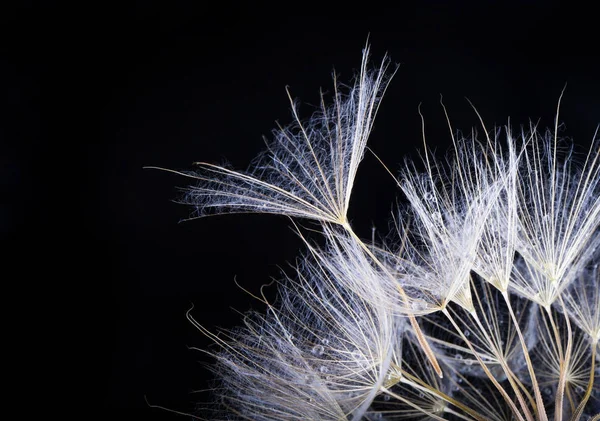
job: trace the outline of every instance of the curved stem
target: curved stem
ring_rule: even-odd
[[[566,381],[566,376],[572,353],[572,331],[570,321],[568,317],[565,317],[567,326],[567,346],[564,356],[562,350],[562,341],[550,307],[546,307],[545,309],[548,315],[555,337],[557,347],[559,351],[560,367],[559,380],[557,388],[557,392],[555,402],[555,421],[562,421],[563,415],[563,406]],[[562,297],[558,296],[565,315],[567,313]]]
[[[427,341],[416,319],[415,315],[409,312],[408,314],[409,320],[419,343],[437,375],[441,378],[443,378],[443,373],[435,355]],[[348,223],[344,223],[343,226],[348,233],[352,236],[369,256],[384,272],[388,276],[393,277],[389,271],[379,260],[368,247],[354,232]],[[409,299],[404,290],[397,282],[396,287],[402,299],[408,307]]]
[[[590,373],[590,377],[588,382],[588,386],[585,394],[582,400],[572,416],[571,421],[578,421],[582,414],[586,404],[590,397],[593,390],[594,385],[595,363],[597,348],[598,347],[597,343],[591,342],[592,352]],[[596,421],[600,420],[600,414],[598,414],[592,418],[592,421]]]
[[[442,311],[467,345],[490,380],[498,390],[506,402],[510,407],[513,413],[520,421],[524,421],[523,415],[518,410],[518,409],[510,397],[504,389],[498,382],[491,373],[479,355],[475,350],[469,340],[464,335],[464,334],[456,323],[447,309],[443,309]],[[525,411],[525,415],[528,421],[534,421],[521,396],[521,405]]]
[[[515,315],[512,308],[509,297],[506,291],[503,291],[502,294],[508,307],[509,313],[513,322],[520,341],[524,356],[531,379],[537,405],[538,421],[548,421],[539,387],[535,373],[524,338]]]
[[[528,420],[533,421],[533,415],[529,409],[520,391],[523,386],[521,382],[517,380],[515,375],[507,364],[503,356],[499,356],[498,360],[521,406]],[[485,337],[486,340],[495,351],[494,343],[487,333],[479,317],[476,312],[472,312],[471,315],[477,324],[482,333]],[[461,334],[462,337],[462,331]]]

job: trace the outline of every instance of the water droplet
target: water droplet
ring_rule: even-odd
[[[322,344],[325,345],[329,345],[330,342],[329,339],[325,338],[322,338],[321,341]]]
[[[388,401],[392,398],[388,395],[386,393],[383,397],[384,402],[385,401]]]
[[[317,356],[319,356],[323,355],[324,351],[324,347],[321,345],[315,345],[312,349],[312,353]]]
[[[465,330],[464,333],[465,337],[469,337],[470,336],[470,332],[469,330]]]
[[[326,373],[330,371],[329,370],[328,367],[327,367],[323,365],[319,367],[319,371],[322,373]]]
[[[455,358],[458,360],[462,360],[463,358],[464,357],[460,354],[455,354]]]

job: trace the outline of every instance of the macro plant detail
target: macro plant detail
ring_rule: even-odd
[[[187,318],[216,343],[214,372],[215,420],[462,420],[493,421],[600,420],[600,139],[597,131],[586,154],[576,158],[573,145],[558,136],[558,111],[554,128],[542,132],[534,125],[516,132],[510,127],[488,130],[480,117],[483,136],[456,137],[448,120],[453,147],[443,161],[434,157],[424,141],[423,163],[407,162],[395,180],[406,202],[392,215],[394,231],[380,242],[359,238],[347,216],[353,185],[378,108],[392,74],[387,57],[377,67],[369,69],[369,48],[364,49],[361,67],[351,87],[342,85],[334,78],[333,104],[322,94],[320,107],[309,119],[301,119],[292,100],[293,125],[277,128],[265,151],[247,172],[200,162],[196,170],[180,173],[195,180],[180,201],[195,208],[194,218],[221,213],[269,213],[312,222],[324,238],[320,245],[306,237],[300,224],[293,224],[307,249],[295,264],[295,274],[282,276],[274,303],[260,296],[268,311],[245,314],[241,328],[217,333]]]

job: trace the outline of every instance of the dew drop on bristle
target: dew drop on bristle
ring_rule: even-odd
[[[324,353],[324,347],[321,345],[315,345],[312,349],[312,354],[318,356],[322,356]]]

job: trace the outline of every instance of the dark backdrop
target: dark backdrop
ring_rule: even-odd
[[[180,223],[192,210],[172,202],[188,180],[168,173],[141,169],[148,165],[182,170],[191,169],[193,161],[227,162],[242,170],[261,149],[276,120],[283,124],[292,121],[285,86],[304,103],[299,109],[306,118],[318,101],[319,87],[331,92],[332,69],[347,83],[361,62],[361,50],[369,36],[374,63],[386,53],[400,66],[383,101],[369,146],[395,171],[407,156],[416,157],[422,143],[417,105],[422,102],[429,145],[443,152],[451,143],[439,98],[442,93],[455,129],[467,131],[479,121],[464,97],[472,101],[489,126],[511,123],[516,126],[539,120],[542,127],[552,125],[559,93],[567,83],[561,114],[567,133],[579,143],[589,143],[600,118],[598,35],[593,12],[548,1],[498,2],[397,2],[395,8],[345,5],[330,11],[314,5],[294,3],[266,8],[186,1],[148,1],[84,8],[26,5],[15,15],[14,41],[3,63],[5,90],[3,121],[3,165],[7,202],[18,206],[3,206],[3,233],[18,252],[34,260],[26,269],[40,282],[39,291],[60,295],[66,303],[53,309],[64,315],[66,336],[77,341],[79,335],[91,337],[87,343],[60,353],[101,390],[83,399],[91,415],[107,410],[106,419],[187,419],[150,406],[145,402],[188,413],[207,395],[193,392],[207,387],[210,376],[204,365],[212,359],[188,347],[206,348],[210,343],[185,318],[186,311],[194,304],[193,316],[208,329],[236,327],[242,312],[263,307],[235,285],[234,280],[253,294],[298,255],[302,246],[282,216],[230,215]],[[384,234],[398,192],[392,180],[369,155],[360,169],[350,215],[360,235],[369,236],[373,225]],[[36,232],[35,240],[24,244],[19,231]],[[75,302],[77,310],[64,310]]]

